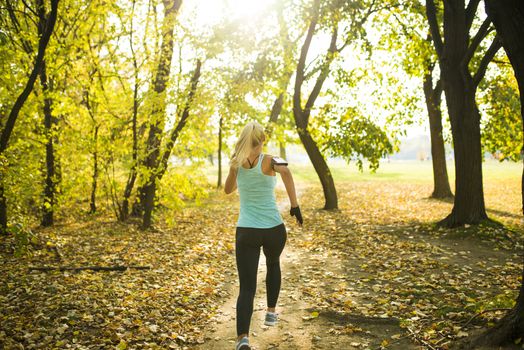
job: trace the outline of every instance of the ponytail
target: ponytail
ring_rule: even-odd
[[[230,161],[230,165],[235,168],[240,167],[246,160],[250,154],[252,150],[260,145],[265,139],[265,135],[263,127],[255,121],[248,123],[243,129],[237,142],[235,146],[235,149]]]

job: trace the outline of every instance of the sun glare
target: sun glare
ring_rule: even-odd
[[[227,16],[230,19],[239,20],[247,20],[262,15],[276,0],[198,0],[194,0],[194,5],[196,9],[196,15],[200,21],[207,23],[215,23]]]

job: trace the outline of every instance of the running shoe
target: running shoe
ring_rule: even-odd
[[[277,324],[278,322],[278,315],[277,313],[267,312],[265,318],[264,324],[268,326],[273,326]]]
[[[250,350],[252,349],[249,344],[249,341],[247,337],[243,337],[242,339],[237,342],[236,346],[236,350]]]

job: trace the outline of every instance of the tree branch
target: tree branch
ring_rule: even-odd
[[[22,2],[27,9],[34,15],[37,17],[38,17],[38,16],[37,12],[30,7],[28,3],[24,0],[22,0]]]
[[[430,29],[432,39],[439,59],[441,59],[443,54],[443,45],[442,38],[440,34],[438,22],[437,17],[437,12],[434,0],[426,0],[426,14]]]
[[[336,43],[338,32],[338,28],[339,27],[335,26],[332,33],[330,45],[327,52],[324,63],[314,86],[307,101],[304,109],[305,115],[305,125],[307,126],[311,108],[312,108],[319,94],[323,84],[327,77],[329,73],[330,69],[330,65],[334,58],[334,56],[337,51]]]
[[[487,17],[481,26],[472,40],[469,46],[462,62],[463,67],[467,67],[470,61],[478,47],[482,41],[488,34],[490,32],[491,18]]]
[[[470,0],[467,6],[465,11],[466,19],[466,29],[469,29],[471,26],[477,10],[480,0]]]
[[[481,61],[478,69],[476,73],[473,78],[473,83],[476,88],[480,82],[485,74],[487,67],[494,57],[498,51],[502,46],[502,41],[498,35],[497,35],[486,52]]]
[[[301,88],[304,81],[304,75],[305,63],[306,59],[315,30],[318,21],[320,5],[320,0],[315,0],[312,8],[313,14],[304,42],[302,46],[296,71],[295,83],[293,101],[293,106],[295,118],[301,116],[303,112],[301,104]],[[302,126],[307,126],[307,124],[305,125],[303,120],[297,120],[298,124]]]
[[[126,271],[127,269],[148,270],[152,267],[148,266],[137,266],[131,265],[127,266],[123,265],[117,265],[113,266],[92,266],[76,267],[62,266],[54,267],[50,266],[38,267],[29,267],[28,270],[30,271],[34,270],[39,271],[49,271],[54,270],[67,271],[65,270],[76,271],[88,270],[97,271]]]
[[[200,58],[197,62],[195,70],[193,75],[191,79],[191,84],[189,94],[187,99],[180,119],[176,126],[172,131],[169,140],[167,141],[160,165],[161,167],[158,178],[161,178],[167,168],[167,164],[172,151],[173,146],[175,143],[181,131],[186,124],[189,117],[190,108],[194,98],[197,86],[199,81],[201,69],[201,61]]]
[[[19,95],[14,104],[0,136],[0,155],[4,152],[7,147],[9,139],[19,113],[32,90],[37,77],[42,67],[46,48],[53,31],[57,16],[58,6],[59,0],[51,0],[51,11],[49,16],[47,19],[44,33],[40,38],[38,48],[38,52],[34,62],[33,69],[22,93]]]

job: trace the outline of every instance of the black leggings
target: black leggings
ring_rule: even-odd
[[[237,335],[244,334],[248,334],[251,318],[253,311],[253,303],[256,290],[257,280],[257,273],[260,254],[260,247],[263,247],[263,251],[266,258],[267,270],[266,282],[267,296],[267,306],[271,308],[276,306],[281,284],[281,274],[279,258],[285,244],[287,236],[285,225],[281,224],[268,229],[236,227],[236,260],[240,283],[240,292],[237,301],[236,309],[237,311]]]

